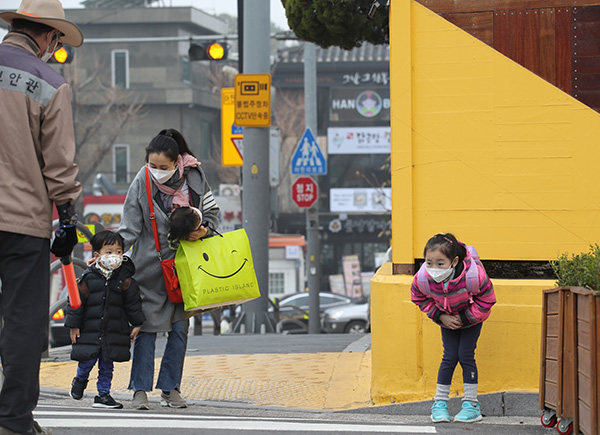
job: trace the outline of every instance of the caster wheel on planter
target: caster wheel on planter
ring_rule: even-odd
[[[556,429],[557,428],[558,433],[562,435],[568,435],[572,434],[573,430],[573,423],[572,419],[569,418],[559,419]]]
[[[543,414],[541,416],[541,423],[543,427],[549,428],[553,427],[556,425],[557,421],[556,413],[554,411],[548,410],[544,410]]]

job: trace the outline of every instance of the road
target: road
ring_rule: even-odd
[[[43,426],[52,427],[56,435],[84,434],[95,435],[105,434],[120,435],[139,433],[154,435],[169,433],[175,435],[218,435],[301,434],[322,435],[335,433],[348,435],[393,433],[398,434],[461,434],[510,435],[556,434],[555,429],[544,429],[535,417],[488,417],[482,422],[472,425],[448,423],[433,425],[427,416],[413,416],[362,414],[348,412],[294,411],[283,409],[250,407],[245,405],[209,403],[205,404],[195,404],[184,410],[162,408],[157,402],[151,403],[150,411],[120,410],[99,410],[91,408],[91,398],[76,402],[63,393],[44,392],[34,413],[36,420]]]

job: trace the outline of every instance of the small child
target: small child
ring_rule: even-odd
[[[419,273],[415,275],[411,288],[411,299],[428,317],[441,326],[441,333],[444,351],[438,374],[436,393],[433,404],[431,418],[433,422],[449,422],[448,402],[452,376],[459,361],[463,372],[464,397],[461,411],[454,417],[454,421],[466,423],[482,420],[480,408],[477,397],[478,383],[478,373],[474,354],[483,323],[489,316],[491,308],[496,302],[493,286],[482,266],[475,261],[468,253],[465,245],[457,240],[454,235],[447,233],[440,233],[429,239],[424,250],[425,272],[428,290],[423,289],[423,283],[419,279]],[[467,283],[467,276],[472,264],[476,267],[471,273],[473,277],[477,277],[475,286],[480,287],[474,292],[470,292]]]
[[[169,247],[176,251],[180,240],[186,240],[193,241],[197,240],[205,235],[207,231],[202,222],[202,213],[198,208],[192,207],[179,207],[172,211],[170,215],[170,227],[168,237]]]
[[[136,338],[145,319],[141,306],[140,292],[137,282],[132,278],[135,268],[130,258],[123,256],[124,239],[118,233],[106,230],[99,232],[92,237],[91,242],[95,263],[85,270],[78,282],[78,286],[82,305],[76,309],[68,306],[65,322],[65,326],[70,328],[72,346],[71,359],[79,361],[76,377],[73,379],[70,394],[73,399],[80,400],[87,385],[90,372],[98,361],[98,377],[97,384],[98,394],[94,399],[93,407],[119,409],[124,406],[111,398],[110,391],[113,374],[114,362],[128,361],[130,357],[130,345]]]

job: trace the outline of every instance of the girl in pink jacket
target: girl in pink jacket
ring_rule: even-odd
[[[431,238],[427,243],[424,250],[425,261],[420,271],[415,275],[411,288],[411,299],[431,320],[440,325],[444,351],[438,374],[437,386],[431,416],[433,422],[450,422],[447,402],[452,378],[456,365],[460,362],[463,372],[464,397],[461,411],[453,418],[456,422],[474,422],[482,419],[480,408],[477,397],[478,375],[474,354],[482,326],[482,322],[489,317],[490,311],[496,300],[492,284],[480,262],[469,254],[465,245],[458,241],[451,233],[440,233]]]

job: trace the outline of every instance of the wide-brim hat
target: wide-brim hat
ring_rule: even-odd
[[[0,12],[0,18],[10,23],[15,19],[23,19],[44,24],[60,31],[65,36],[61,36],[60,41],[64,44],[76,47],[82,46],[83,40],[83,35],[81,29],[75,24],[65,19],[65,14],[60,0],[23,0],[16,12],[10,11],[6,11]]]

